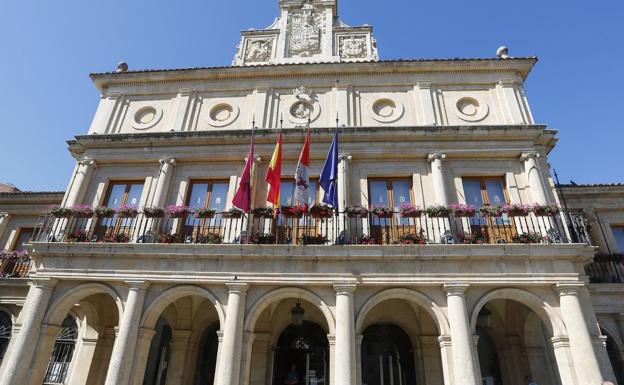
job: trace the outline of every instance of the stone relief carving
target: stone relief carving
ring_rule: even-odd
[[[321,51],[321,41],[324,28],[325,10],[321,8],[316,8],[307,0],[303,5],[300,12],[293,11],[289,16],[288,24],[289,34],[289,51],[292,55],[304,57],[310,56]]]
[[[271,58],[273,43],[273,39],[260,39],[256,40],[248,41],[247,48],[245,54],[245,62],[268,62]]]
[[[308,103],[301,101],[294,104],[291,109],[291,115],[298,119],[305,120],[310,117],[312,110],[311,106],[310,106],[306,104]]]
[[[158,107],[152,106],[145,106],[134,110],[131,114],[132,118],[131,123],[132,127],[137,130],[146,130],[155,126],[161,121],[163,114],[163,109]]]
[[[488,104],[480,100],[475,97],[462,97],[457,101],[456,106],[456,116],[462,120],[468,122],[478,122],[484,120],[488,116],[489,112],[489,108]]]
[[[340,56],[347,59],[352,58],[362,58],[367,56],[366,36],[350,36],[348,37],[340,37],[339,44]]]
[[[301,85],[293,90],[293,94],[296,100],[290,107],[288,119],[297,126],[307,125],[308,121],[314,121],[319,117],[321,108],[316,96],[313,92],[303,85]]]

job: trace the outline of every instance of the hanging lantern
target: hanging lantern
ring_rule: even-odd
[[[293,324],[297,326],[301,326],[303,323],[303,319],[305,312],[305,311],[301,306],[301,305],[298,300],[296,306],[291,309],[292,321]]]
[[[480,312],[477,318],[477,327],[484,328],[489,328],[491,327],[491,323],[492,315],[491,311],[486,308],[483,308]]]

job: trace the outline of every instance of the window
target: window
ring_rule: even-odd
[[[143,182],[113,182],[109,187],[108,192],[104,201],[104,206],[116,209],[125,205],[138,207],[143,190]],[[115,216],[111,218],[102,218],[99,226],[112,227],[126,227],[131,226],[134,222],[134,218],[119,218]]]
[[[34,230],[33,228],[21,228],[19,231],[17,238],[14,244],[13,251],[22,251],[26,249],[25,245],[28,243],[31,238],[33,234]]]
[[[296,184],[294,180],[286,182],[282,181],[280,187],[280,206],[291,206],[295,205],[295,198],[294,196],[296,188]],[[318,185],[317,181],[310,181],[308,189],[308,206],[314,205],[317,201],[319,185]]]
[[[5,354],[9,344],[12,332],[12,321],[10,315],[5,312],[0,311],[0,363],[2,363]]]
[[[196,181],[191,183],[189,191],[187,204],[192,211],[198,208],[211,208],[219,212],[225,211],[229,186],[229,182],[221,181]]]
[[[393,179],[391,180],[372,180],[369,184],[369,200],[370,206],[380,206],[393,208],[394,211],[398,213],[402,204],[412,204],[412,182],[408,179]],[[409,225],[409,218],[401,218],[399,214],[396,214],[398,223],[402,225]],[[382,225],[387,225],[391,219],[374,219],[375,222],[380,221]]]
[[[63,322],[61,329],[56,339],[53,350],[46,372],[44,381],[44,385],[61,384],[65,383],[73,356],[78,335],[78,329],[76,323],[72,316],[67,316]]]
[[[612,231],[614,238],[616,242],[616,246],[619,251],[624,253],[624,226],[612,226]]]
[[[507,196],[505,183],[503,178],[463,178],[463,185],[466,204],[473,205],[478,209],[484,206],[502,206],[509,202]],[[486,220],[482,218],[474,218],[470,220],[472,224],[485,224]],[[496,224],[508,224],[508,218],[495,219]]]

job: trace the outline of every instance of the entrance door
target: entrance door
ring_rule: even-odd
[[[415,385],[416,381],[413,351],[409,336],[398,326],[390,324],[377,324],[367,327],[363,333],[361,352],[361,361],[362,383],[369,385]]]
[[[474,205],[478,209],[485,206],[503,206],[509,202],[505,186],[505,181],[501,178],[464,178],[463,184],[466,201],[467,204]],[[470,219],[471,231],[472,234],[482,233],[490,243],[505,243],[512,242],[513,238],[516,234],[516,229],[511,218],[509,218],[506,214],[501,217],[482,218],[477,214],[475,217]]]
[[[274,352],[274,358],[273,385],[324,385],[329,384],[329,354],[327,332],[317,324],[305,320],[301,326],[291,325],[284,330],[281,334]]]

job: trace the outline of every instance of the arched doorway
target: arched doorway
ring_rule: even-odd
[[[12,332],[12,323],[11,316],[4,311],[0,311],[0,365],[3,360],[11,338]]]
[[[488,326],[482,324],[478,324],[477,327],[478,345],[477,349],[479,358],[481,377],[483,381],[484,385],[502,385],[502,379],[499,356],[497,351],[497,347],[493,339],[488,330]],[[485,317],[490,316],[489,312],[490,311],[484,308],[481,313],[480,317]]]
[[[166,380],[167,371],[171,349],[172,331],[170,325],[165,319],[161,317],[157,321],[155,329],[156,333],[151,343],[143,385],[164,385]]]
[[[601,334],[607,336],[606,344],[606,348],[612,368],[617,380],[618,384],[624,384],[624,363],[622,359],[622,353],[619,348],[615,340],[610,333],[606,332],[601,326]]]
[[[401,385],[416,385],[415,364],[412,345],[409,336],[398,326],[391,324],[384,323],[371,325],[364,330],[361,349],[362,383],[369,385],[382,385],[386,384]]]
[[[294,384],[301,385],[307,384],[312,385],[329,384],[329,346],[326,331],[314,322],[305,321],[300,325],[291,324],[282,332],[274,349],[273,380],[274,385]]]
[[[214,382],[216,371],[217,356],[219,343],[217,333],[220,329],[220,324],[217,322],[206,329],[201,338],[198,349],[196,371],[195,380],[194,385],[212,385]]]
[[[78,336],[78,329],[76,321],[72,316],[68,315],[63,322],[59,333],[55,341],[53,351],[47,366],[45,377],[43,383],[46,384],[64,384],[67,378],[74,353]]]

